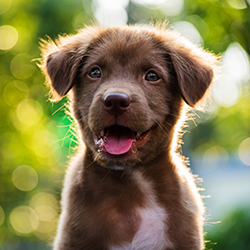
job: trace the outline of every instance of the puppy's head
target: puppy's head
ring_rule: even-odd
[[[213,80],[217,60],[215,56],[196,47],[183,38],[171,31],[155,28],[143,28],[129,27],[105,28],[92,27],[81,30],[77,35],[59,39],[56,46],[53,42],[48,42],[43,51],[44,62],[42,67],[50,82],[55,96],[62,97],[71,89],[73,93],[73,113],[79,124],[83,139],[95,160],[105,167],[128,167],[151,161],[164,151],[170,149],[175,124],[177,123],[184,102],[193,107],[201,100]]]

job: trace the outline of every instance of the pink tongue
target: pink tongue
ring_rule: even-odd
[[[128,152],[131,147],[132,144],[135,140],[135,136],[133,131],[128,128],[116,125],[114,125],[110,127],[109,126],[106,136],[104,140],[104,145],[108,153],[115,155],[120,155],[125,153]]]

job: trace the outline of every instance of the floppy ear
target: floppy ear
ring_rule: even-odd
[[[58,100],[68,93],[69,90],[73,87],[77,73],[81,64],[83,56],[88,46],[92,40],[97,35],[99,31],[98,27],[87,27],[87,28],[80,30],[77,35],[61,37],[54,43],[52,40],[46,41],[42,41],[41,47],[42,55],[42,62],[40,66],[46,77],[49,84],[51,83],[51,88],[54,100]]]
[[[217,57],[211,53],[207,52],[196,46],[192,44],[184,38],[178,36],[178,39],[173,39],[173,42],[176,44],[169,47],[170,52],[170,56],[177,76],[178,84],[181,94],[186,103],[192,107],[203,98],[208,88],[213,81],[217,70]]]
[[[46,64],[47,73],[50,78],[52,85],[53,90],[61,97],[62,97],[68,93],[68,92],[72,87],[74,83],[75,77],[80,64],[81,59],[81,55],[77,55],[77,54],[78,53],[65,50],[63,50],[52,54],[48,56]]]

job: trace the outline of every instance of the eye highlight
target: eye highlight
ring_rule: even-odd
[[[146,80],[151,82],[155,82],[159,80],[160,78],[157,74],[152,71],[150,71],[146,74],[145,79]]]
[[[101,76],[101,72],[99,68],[95,68],[91,70],[89,74],[90,77],[94,79],[100,78]]]

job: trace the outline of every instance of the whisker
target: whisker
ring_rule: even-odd
[[[107,173],[105,175],[102,179],[99,184],[101,184],[103,181],[107,176],[110,172],[112,170],[108,169]]]
[[[169,135],[167,134],[165,130],[167,130],[167,128],[165,127],[166,126],[156,120],[154,120],[155,122],[159,127],[162,131],[165,136],[169,139],[170,139]],[[167,122],[169,126],[170,124],[171,126],[171,124]]]
[[[90,164],[85,167],[88,168],[96,161],[94,159]]]
[[[88,128],[89,128],[87,124],[83,130],[84,133]]]

